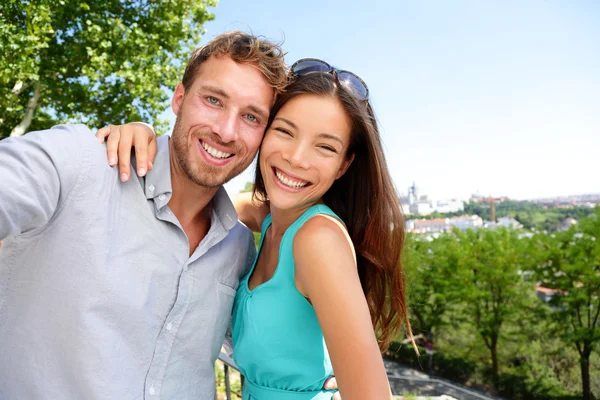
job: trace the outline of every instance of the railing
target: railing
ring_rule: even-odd
[[[388,378],[425,383],[435,383],[460,392],[473,397],[483,400],[495,400],[492,398],[476,392],[450,383],[439,379],[429,377],[425,378],[402,376],[392,375],[388,375]],[[221,352],[218,358],[223,364],[224,372],[224,378],[226,390],[226,399],[231,400],[231,393],[230,376],[229,372],[230,368],[239,372],[239,369],[233,360],[225,353]],[[240,374],[241,378],[241,383],[242,389],[244,384],[244,376]]]
[[[232,359],[225,353],[221,352],[218,358],[223,364],[224,372],[224,377],[226,393],[226,399],[231,400],[231,396],[230,371],[230,367],[234,370],[239,372],[239,369],[235,363],[233,359]],[[241,378],[241,383],[242,389],[244,384],[244,376],[240,374]],[[216,395],[215,393],[215,400],[217,400]]]
[[[446,381],[430,377],[426,378],[413,377],[407,376],[388,375],[388,379],[393,379],[410,381],[424,383],[432,383],[439,384],[446,387],[457,391],[470,396],[483,400],[495,400],[494,398],[486,396],[477,392],[452,384]]]

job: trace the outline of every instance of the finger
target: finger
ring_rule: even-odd
[[[335,393],[334,394],[332,398],[332,400],[340,400],[342,399],[340,394],[339,391]]]
[[[109,125],[100,129],[96,132],[95,136],[99,139],[100,143],[104,143],[105,139],[110,135],[111,125]]]
[[[148,170],[151,171],[153,167],[153,163],[155,160],[157,152],[157,141],[155,136],[150,142],[148,146]]]
[[[133,144],[135,147],[136,160],[137,172],[138,176],[145,176],[148,169],[148,143],[144,140],[136,140],[134,136],[134,140]]]
[[[120,129],[120,141],[118,147],[119,169],[121,180],[122,182],[126,182],[129,178],[130,172],[130,164],[132,145],[132,139],[133,135],[124,130]]]
[[[111,167],[113,167],[117,164],[118,160],[118,147],[120,139],[120,126],[110,126],[109,135],[106,141],[107,152],[108,162]]]
[[[329,390],[332,389],[336,389],[338,388],[336,379],[337,378],[333,377],[328,379],[327,380],[325,383],[324,388]]]

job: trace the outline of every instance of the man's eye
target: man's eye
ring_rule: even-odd
[[[258,120],[254,115],[250,114],[246,114],[246,118],[251,122],[258,122]]]
[[[209,103],[216,105],[220,104],[220,102],[217,98],[210,96],[208,96],[207,99]]]

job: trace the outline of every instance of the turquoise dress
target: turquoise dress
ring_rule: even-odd
[[[251,270],[241,282],[236,295],[233,312],[233,331],[234,359],[245,379],[243,394],[243,400],[330,400],[335,391],[322,390],[325,381],[333,372],[323,334],[313,307],[297,289],[294,282],[295,263],[293,257],[292,246],[295,234],[312,216],[324,214],[338,218],[329,207],[320,204],[311,207],[300,216],[285,232],[281,240],[277,267],[271,279],[252,290],[248,286],[248,281],[255,267],[266,232],[271,224],[271,215],[267,216],[262,225],[262,235],[259,250]]]

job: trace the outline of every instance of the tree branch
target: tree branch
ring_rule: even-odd
[[[34,113],[38,105],[39,100],[41,96],[40,84],[39,80],[34,83],[34,92],[33,96],[29,99],[23,120],[12,130],[10,136],[21,136],[26,132],[30,125],[33,119]]]
[[[21,94],[33,84],[33,82],[23,83],[25,82],[18,80],[15,84],[12,90],[11,89],[11,93],[17,96],[21,95]]]

